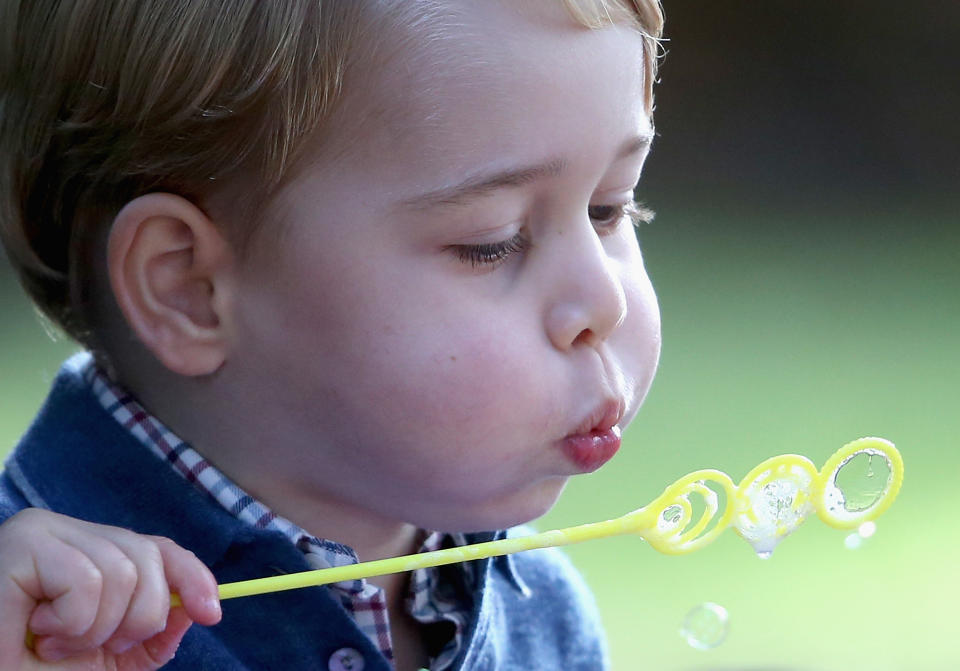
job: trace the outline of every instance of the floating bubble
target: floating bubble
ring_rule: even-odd
[[[687,613],[680,628],[680,634],[691,647],[701,650],[708,650],[719,646],[725,639],[728,633],[729,625],[729,618],[727,610],[723,607],[713,602],[705,602],[695,607]]]

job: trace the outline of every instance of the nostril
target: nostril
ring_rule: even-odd
[[[574,346],[594,346],[598,343],[599,339],[594,331],[588,328],[582,330],[576,337],[571,344]]]

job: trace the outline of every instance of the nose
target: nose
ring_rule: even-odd
[[[624,321],[627,311],[627,303],[623,285],[617,271],[617,260],[610,257],[593,227],[580,227],[581,233],[563,236],[562,257],[566,261],[555,265],[553,288],[545,319],[546,331],[553,346],[562,351],[581,345],[596,347],[607,339]]]

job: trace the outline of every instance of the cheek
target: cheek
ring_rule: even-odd
[[[426,328],[407,328],[391,337],[388,345],[381,345],[382,356],[366,358],[361,376],[380,400],[377,411],[388,424],[405,427],[410,434],[436,436],[450,445],[459,445],[466,449],[473,444],[489,442],[491,436],[516,431],[533,416],[545,397],[544,375],[536,375],[537,350],[529,340],[515,330],[511,331],[493,324],[475,322],[445,326],[436,323]]]
[[[483,325],[447,327],[435,324],[427,328],[410,328],[393,334],[388,345],[379,345],[383,356],[365,357],[350,389],[339,389],[346,396],[343,415],[355,418],[358,431],[342,439],[355,441],[357,449],[369,451],[401,481],[422,483],[447,501],[484,503],[520,486],[517,473],[529,479],[531,471],[525,465],[537,454],[538,442],[555,411],[547,375],[535,375],[531,363],[535,355],[518,337],[506,337],[506,330]]]
[[[643,399],[651,384],[658,365],[661,348],[661,320],[657,298],[651,283],[645,271],[632,276],[629,282],[625,283],[625,290],[627,302],[627,318],[615,337],[615,346],[620,352],[636,388],[637,404]]]

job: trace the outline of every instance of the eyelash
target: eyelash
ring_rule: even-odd
[[[521,231],[510,238],[501,242],[472,245],[453,245],[449,248],[455,253],[461,262],[468,263],[475,268],[486,266],[494,267],[508,258],[512,254],[525,251],[529,248],[529,242]],[[588,206],[588,215],[594,223],[599,219],[601,228],[610,228],[625,217],[635,226],[653,221],[654,212],[634,200],[624,204],[595,206]],[[591,216],[591,210],[597,209],[610,210],[604,218]]]
[[[626,203],[615,205],[601,205],[588,207],[588,215],[591,210],[600,209],[612,211],[605,217],[598,217],[590,216],[591,220],[600,220],[601,226],[606,227],[618,222],[625,217],[630,220],[631,224],[636,227],[641,224],[650,223],[656,214],[651,210],[635,200]]]
[[[494,243],[486,243],[474,245],[456,245],[450,246],[461,262],[468,263],[475,268],[488,265],[492,267],[500,263],[512,254],[525,251],[529,246],[529,241],[519,232],[507,240]]]

